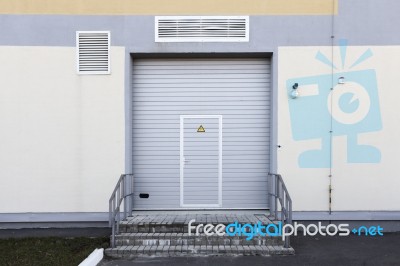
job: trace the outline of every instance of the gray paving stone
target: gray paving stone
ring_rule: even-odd
[[[205,245],[201,245],[200,248],[200,253],[205,254],[206,254],[207,250],[207,246]]]
[[[231,240],[231,246],[234,245],[241,245],[242,244],[240,239],[236,238],[235,238]]]
[[[251,253],[250,247],[247,245],[243,245],[244,252],[242,253],[245,255],[250,255]]]
[[[194,245],[195,243],[195,238],[193,237],[189,237],[191,238],[187,238],[187,245]]]
[[[116,248],[109,248],[105,250],[106,255],[110,256],[116,254],[117,252]]]
[[[126,246],[122,246],[117,248],[117,252],[118,254],[122,254],[123,252],[126,248]]]
[[[232,249],[230,245],[225,245],[225,250],[227,254],[232,254]]]
[[[146,246],[146,248],[144,250],[144,254],[147,255],[154,255],[156,251],[157,246]]]
[[[148,255],[150,252],[150,250],[152,246],[145,246],[143,250],[143,254]]]
[[[182,250],[182,246],[180,245],[176,246],[175,245],[175,250],[174,254],[177,255],[181,255]]]
[[[239,253],[238,248],[236,245],[232,245],[230,246],[231,250],[231,253],[234,254],[238,254]]]
[[[137,254],[138,250],[140,246],[133,246],[131,250],[130,249],[131,254]]]
[[[276,250],[275,250],[274,246],[270,245],[267,245],[267,246],[269,250],[270,254],[276,254]]]
[[[189,245],[187,251],[188,249],[188,254],[197,254],[197,250],[194,245]]]
[[[283,254],[283,251],[282,246],[274,246],[276,253],[277,254]]]
[[[145,246],[139,246],[138,250],[137,248],[137,253],[139,254],[143,254],[144,252],[144,250]]]
[[[220,254],[226,254],[227,252],[226,253],[225,245],[219,245],[218,248]]]
[[[207,244],[206,249],[207,254],[209,254],[213,253],[213,246],[209,245],[208,246]]]
[[[271,254],[269,248],[268,247],[263,245],[264,246],[260,246],[262,250],[264,255],[270,255]]]
[[[260,253],[255,245],[249,245],[250,253],[252,255],[259,255]]]
[[[208,246],[212,248],[212,252],[209,254],[218,254],[219,253],[219,249],[218,246]]]
[[[134,246],[126,246],[126,247],[123,251],[122,253],[125,254],[130,254],[133,247]]]
[[[243,254],[244,252],[244,247],[241,245],[237,245],[236,248],[237,246],[237,250],[238,254]]]
[[[292,247],[288,248],[288,249],[291,255],[295,255],[295,251],[293,247]]]
[[[257,255],[263,255],[263,253],[264,253],[262,248],[260,247],[262,246],[256,245],[255,244],[256,254]]]
[[[205,244],[206,243],[203,244],[202,238],[198,237],[195,237],[194,241],[194,245],[196,246],[200,246]]]
[[[188,252],[188,246],[187,245],[183,245],[182,248],[181,252],[183,253],[181,254],[187,254]]]

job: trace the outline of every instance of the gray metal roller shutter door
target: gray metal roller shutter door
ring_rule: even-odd
[[[270,124],[271,68],[269,59],[134,59],[133,64],[133,104],[133,172],[135,180],[134,209],[177,209],[182,208],[180,200],[180,160],[180,119],[182,115],[213,115],[222,117],[222,204],[218,208],[263,209],[268,207],[267,176],[270,164]],[[191,203],[195,203],[197,199],[201,206],[211,196],[199,188],[196,195],[196,185],[185,190],[185,194],[191,189]],[[208,180],[206,165],[198,163],[197,171],[186,174],[184,179],[204,173],[204,180]],[[191,152],[207,158],[207,146],[218,142],[214,139]],[[193,126],[203,123],[201,119],[193,122]],[[139,194],[148,194],[149,198],[141,198]],[[213,126],[215,132],[219,127]]]

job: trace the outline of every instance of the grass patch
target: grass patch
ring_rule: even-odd
[[[95,238],[88,238],[82,237],[72,238],[50,237],[45,238],[33,238],[11,239],[0,239],[0,265],[5,265],[9,266],[14,265],[38,265],[42,266],[51,265],[51,266],[58,265],[77,265],[81,262],[96,248],[107,248],[109,245],[109,237]]]

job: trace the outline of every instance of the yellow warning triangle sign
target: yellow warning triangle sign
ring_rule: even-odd
[[[203,126],[201,124],[197,130],[197,132],[205,132],[205,130]]]

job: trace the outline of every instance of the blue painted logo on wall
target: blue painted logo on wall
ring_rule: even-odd
[[[289,97],[289,107],[293,138],[299,141],[304,140],[321,139],[321,150],[309,150],[302,153],[298,159],[300,168],[330,168],[331,133],[334,136],[347,136],[347,163],[378,163],[382,160],[380,150],[370,145],[362,145],[358,143],[358,134],[368,132],[378,131],[382,129],[382,124],[379,103],[376,72],[372,69],[357,71],[349,71],[331,74],[294,78],[286,81],[287,94],[291,95],[293,83],[298,83],[301,90],[299,97],[295,99]],[[348,68],[351,69],[372,56],[372,52],[369,48]],[[342,69],[344,69],[347,49],[347,42],[342,40],[340,44],[340,51],[342,62]],[[318,51],[316,56],[317,60],[333,68],[338,69],[331,61]],[[345,77],[345,84],[337,84],[337,79]],[[315,88],[316,92],[309,93],[311,88]]]

